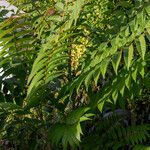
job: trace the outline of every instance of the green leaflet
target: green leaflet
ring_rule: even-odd
[[[35,65],[37,66],[33,68],[31,73],[28,78],[28,85],[34,77],[39,71],[45,67],[45,63],[47,62],[47,59],[45,58],[41,60]]]
[[[150,146],[141,145],[138,145],[134,146],[133,150],[150,150]]]
[[[84,115],[80,118],[80,122],[87,121],[87,120],[91,120],[93,119],[88,118],[94,116],[94,114],[90,113],[89,113]]]
[[[46,74],[44,84],[48,84],[49,82],[54,80],[54,79],[59,77],[59,76],[63,75],[63,72],[61,71],[55,71],[49,74],[47,72],[47,76]]]
[[[21,109],[21,107],[13,103],[6,102],[8,103],[1,102],[0,104],[0,108],[2,108],[8,110],[14,110]]]
[[[98,108],[101,113],[103,111],[103,107],[105,103],[105,101],[100,102],[98,104]]]
[[[94,80],[95,84],[96,85],[97,85],[99,77],[101,72],[100,68],[96,69],[93,75]]]
[[[114,102],[115,105],[118,97],[118,91],[116,90],[112,92],[112,98]]]
[[[111,40],[111,45],[112,45],[111,49],[113,48],[113,50],[111,50],[112,52],[109,53],[114,54],[116,51],[118,46],[119,47],[120,45],[119,44],[120,43],[120,37],[119,36],[117,36]],[[123,33],[123,31],[120,34],[121,37]],[[114,48],[113,47],[114,47]]]
[[[124,95],[125,83],[125,77],[124,76],[119,78],[118,77],[118,82],[119,82],[117,86],[118,88],[118,90],[122,96]]]
[[[115,54],[114,55],[112,58],[112,65],[116,74],[117,74],[118,69],[121,59],[122,55],[122,51],[118,52]]]
[[[130,29],[133,33],[134,35],[134,31],[135,33],[138,29],[138,21],[136,19],[136,18],[132,20],[129,24]]]
[[[11,43],[11,40],[15,37],[12,36],[8,36],[10,37],[1,38],[0,46],[2,46],[6,44],[7,43],[8,45],[10,41]]]
[[[100,65],[100,68],[103,78],[105,78],[106,70],[107,72],[107,67],[110,61],[110,58],[106,58],[108,59],[103,60]]]
[[[109,86],[108,88],[107,86],[103,89],[102,90],[100,93],[99,92],[96,98],[97,99],[96,103],[97,101],[97,105],[100,111],[102,110],[104,105],[103,104],[107,101],[109,101],[112,93],[112,88]]]
[[[131,77],[132,76],[128,75],[127,76],[125,80],[125,84],[128,89],[130,89]]]
[[[127,68],[129,71],[129,68],[131,64],[133,57],[133,50],[134,52],[133,44],[130,45],[130,46],[124,49],[124,60]]]
[[[56,62],[50,63],[52,64],[47,67],[47,72],[48,74],[54,72],[56,69],[57,71],[58,66],[61,66],[62,64],[62,62],[58,61],[60,62],[54,63]]]
[[[0,40],[2,38],[9,33],[11,33],[13,30],[13,28],[10,28],[6,30],[0,30]]]
[[[62,2],[58,2],[55,4],[55,8],[61,11],[64,10],[64,4]]]
[[[149,16],[150,16],[150,6],[149,6],[145,8],[146,11]]]
[[[87,91],[88,89],[88,87],[91,82],[90,82],[92,78],[93,75],[96,85],[100,74],[101,72],[104,78],[105,76],[105,72],[106,74],[107,67],[110,61],[109,62],[110,58],[106,58],[105,60],[98,64],[93,68],[92,68],[87,72],[91,72],[85,77],[85,86]],[[95,76],[95,72],[96,74],[96,79]],[[82,79],[81,82],[83,81]]]
[[[148,28],[146,29],[147,33],[146,31],[146,36],[150,42],[150,28]]]
[[[8,26],[12,24],[14,22],[10,19],[5,20],[4,22],[0,23],[0,30],[1,30]]]
[[[128,26],[125,30],[125,37],[129,36],[130,34],[130,28]]]
[[[91,70],[90,72],[86,77],[84,81],[87,92],[88,90],[89,85],[91,82],[93,74],[95,71],[96,70]]]
[[[34,88],[38,87],[39,83],[38,85],[39,81],[41,84],[40,80],[41,81],[45,82],[43,81],[44,79],[43,80],[44,76],[45,70],[42,70],[40,71],[36,74],[32,80],[32,81],[29,86],[28,89],[28,96],[31,91],[33,87]]]
[[[86,77],[84,73],[81,77],[80,75],[80,78],[79,78],[75,80],[74,79],[75,83],[74,81],[71,88],[71,94],[76,86],[76,91],[78,94],[80,87],[85,79],[85,78]],[[89,70],[89,72],[90,72],[90,71]],[[88,83],[88,82],[87,81],[87,83]]]
[[[101,43],[99,47],[98,46],[99,51],[103,52],[108,46],[108,43],[106,42],[102,42],[104,43]],[[96,51],[93,51],[92,56],[92,58],[94,58],[96,54],[95,55]]]
[[[142,12],[138,14],[140,15],[137,16],[137,21],[143,28],[145,21],[145,17],[144,19],[145,14],[144,11],[140,11]]]
[[[139,53],[143,60],[144,60],[146,51],[146,44],[144,35],[143,34],[139,36],[141,37],[138,38],[138,40],[135,40],[137,49]]]
[[[66,55],[59,55],[61,56],[57,56],[47,61],[49,61],[48,65],[48,69],[49,67],[53,67],[54,69],[53,65],[59,63],[59,62],[63,62],[65,60],[66,61],[69,57]]]
[[[72,11],[70,15],[69,20],[68,19],[65,23],[65,25],[64,29],[67,30],[70,28],[73,23],[74,23],[75,26],[77,22],[77,18],[78,19],[81,9],[82,11],[82,7],[84,4],[84,0],[76,0],[73,6],[70,6],[70,10]]]
[[[136,82],[137,74],[138,69],[136,68],[137,69],[133,70],[132,75],[133,80]]]
[[[74,20],[74,25],[76,25],[78,17],[84,3],[84,0],[77,0],[74,5],[74,9],[71,16],[71,19]]]
[[[81,126],[78,122],[77,129],[78,132],[77,132],[75,137],[80,141],[81,141],[81,139],[80,135],[83,134],[81,127]]]
[[[87,71],[90,72],[89,74],[86,76],[86,78],[85,78],[85,86],[87,91],[88,90],[88,87],[91,82],[92,79],[92,76],[96,82],[96,85],[100,74],[101,72],[100,67],[99,67],[99,64],[96,65],[94,68],[92,68]],[[98,73],[96,74],[97,78],[95,79],[95,74],[96,72]],[[97,71],[98,71],[98,72]],[[97,81],[96,81],[97,80]]]
[[[139,61],[138,65],[137,63],[138,71],[142,77],[143,78],[144,78],[145,72],[145,67],[144,69],[145,65],[145,62]]]
[[[89,65],[91,67],[93,67],[99,63],[101,62],[102,58],[103,57],[99,54],[98,54],[94,57],[96,58],[93,58],[91,62],[90,61],[90,65],[89,63],[87,67],[86,65],[84,69],[85,71],[89,70]]]
[[[32,31],[31,29],[26,29],[28,30],[23,31],[25,30],[15,33],[15,37],[20,37],[28,35],[33,32]]]

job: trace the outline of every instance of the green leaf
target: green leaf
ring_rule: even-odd
[[[145,19],[144,16],[144,14],[145,16],[144,11],[142,11],[137,15],[137,19],[138,25],[139,23],[142,27],[143,26],[144,20]]]
[[[138,69],[136,67],[134,71],[133,69],[132,76],[133,79],[136,83],[137,73]]]
[[[61,2],[57,2],[55,5],[56,9],[63,11],[64,9],[64,4]]]
[[[88,120],[93,120],[90,118],[88,118],[94,116],[94,114],[90,113],[89,113],[84,115],[80,118],[80,122],[82,122]]]
[[[97,106],[98,106],[99,111],[102,112],[103,110],[103,106],[104,108],[105,101],[104,100],[100,102],[99,102]]]
[[[114,55],[112,59],[112,64],[115,72],[117,75],[118,68],[121,60],[122,52],[121,50],[120,52],[118,52],[115,54]]]
[[[125,77],[121,77],[123,78],[119,79],[119,84],[118,89],[123,97],[124,94],[125,84]]]
[[[84,3],[84,0],[79,0],[75,1],[73,12],[71,17],[72,17],[73,20],[74,18],[74,25],[76,25],[78,17]]]
[[[146,6],[148,7],[145,7],[145,9],[148,15],[150,16],[150,6]]]
[[[45,67],[45,64],[47,60],[46,58],[41,60],[37,63],[36,62],[36,67],[33,67],[33,68],[28,78],[28,85],[30,83],[33,78],[35,78],[36,74],[37,73],[39,73],[37,72]]]
[[[150,42],[150,28],[148,28],[146,29],[147,33],[146,31],[146,36]]]
[[[40,85],[38,84],[42,82],[40,81],[44,81],[42,80],[44,76],[44,70],[40,70],[42,71],[38,72],[38,74],[36,74],[32,80],[32,81],[28,89],[28,95],[30,93],[32,89],[37,87]]]
[[[124,60],[127,68],[129,71],[129,68],[131,64],[131,62],[133,58],[133,50],[134,52],[133,44],[132,44],[128,47],[130,48],[125,48],[124,51]]]
[[[144,35],[143,34],[137,39],[139,40],[135,40],[137,49],[139,53],[143,60],[144,60],[146,51],[146,43]]]
[[[85,85],[87,92],[88,90],[89,84],[91,83],[91,79],[93,75],[93,74],[95,71],[96,70],[91,70],[91,71],[86,77],[84,83],[85,81]]]
[[[97,68],[93,75],[94,81],[96,86],[98,81],[101,71],[99,67],[98,70]]]
[[[115,104],[116,104],[116,103],[118,96],[118,91],[116,90],[112,92],[112,98]]]
[[[110,61],[110,59],[108,58],[104,60],[103,60],[100,65],[101,72],[103,77],[105,78],[105,74],[107,70],[107,67]]]
[[[131,77],[132,76],[128,75],[125,80],[125,84],[128,89],[130,89]]]
[[[138,65],[138,71],[142,77],[143,79],[145,74],[145,69],[143,63],[145,62],[139,62]]]
[[[3,109],[10,110],[14,110],[22,108],[21,107],[13,103],[9,103],[9,102],[6,103],[2,102],[1,104],[0,102],[0,107]]]

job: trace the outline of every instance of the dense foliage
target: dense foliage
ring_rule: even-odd
[[[1,149],[27,150],[59,150],[64,149],[73,150],[114,150],[125,149],[142,150],[150,148],[150,83],[150,44],[150,5],[149,1],[143,0],[52,0],[16,0],[18,1],[9,0],[9,2],[18,8],[18,13],[8,18],[3,18],[5,11],[0,16],[0,67],[1,71],[0,84],[0,143]]]

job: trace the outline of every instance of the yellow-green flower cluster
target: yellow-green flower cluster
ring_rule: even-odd
[[[77,69],[79,65],[79,61],[81,57],[82,57],[86,50],[86,45],[88,44],[88,40],[84,37],[83,36],[80,40],[80,43],[82,44],[72,44],[71,49],[71,64],[72,70],[77,70]]]

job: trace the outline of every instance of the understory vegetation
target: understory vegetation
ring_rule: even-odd
[[[10,17],[7,17],[7,10],[1,8],[0,17],[0,102],[0,149],[3,150],[150,150],[150,43],[150,4],[149,0],[40,0],[8,0],[9,3],[17,7],[18,11]]]

